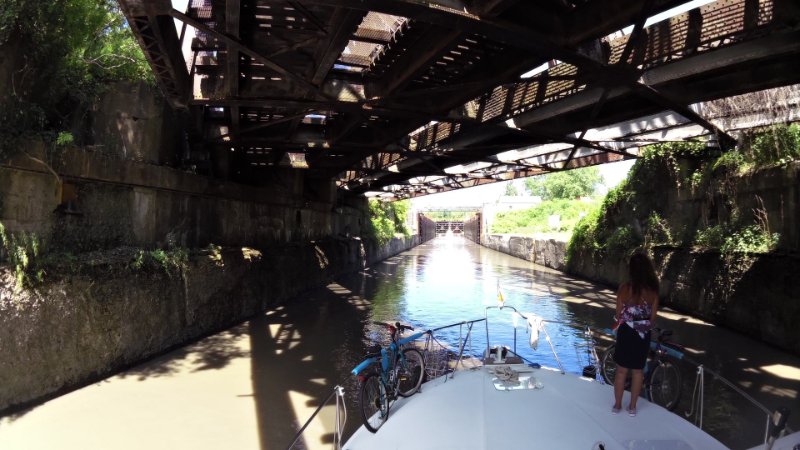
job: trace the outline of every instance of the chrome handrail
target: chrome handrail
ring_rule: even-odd
[[[344,405],[344,390],[342,386],[337,385],[326,399],[315,411],[296,434],[292,442],[286,449],[291,450],[298,441],[312,420],[321,412],[322,408],[328,404],[334,396],[336,399],[335,429],[334,438],[334,450],[341,450],[342,446],[342,436],[347,417],[347,411]],[[344,418],[340,421],[340,411],[344,412]]]
[[[459,327],[459,351],[457,359],[449,378],[453,378],[459,363],[464,367],[463,359],[464,351],[468,340],[470,347],[470,352],[472,352],[472,344],[471,335],[472,329],[475,323],[487,320],[485,319],[478,319],[474,320],[464,321],[444,326],[431,329],[431,336],[435,332],[448,328]],[[467,328],[466,337],[463,333],[463,329],[466,324]]]

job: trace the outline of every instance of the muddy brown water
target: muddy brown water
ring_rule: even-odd
[[[361,360],[365,347],[373,342],[385,342],[385,330],[374,321],[400,321],[425,330],[484,316],[486,306],[496,304],[498,285],[506,303],[551,321],[547,327],[560,361],[568,372],[579,373],[591,360],[586,350],[585,326],[597,330],[610,327],[614,302],[613,291],[476,245],[458,238],[438,238],[356,274],[342,278],[242,324],[92,385],[15,415],[0,419],[0,449],[73,449],[184,448],[281,449],[291,443],[296,431],[331,393],[335,385],[344,386],[347,415],[345,439],[361,424],[356,407],[357,381],[349,372]],[[675,340],[686,346],[687,357],[726,378],[770,410],[783,405],[793,410],[790,426],[800,429],[800,358],[741,335],[664,308],[659,315],[659,326],[673,329]],[[708,372],[705,377],[703,427],[732,449],[747,448],[762,441],[767,416]],[[332,448],[334,407],[332,403],[324,408],[294,448]],[[536,351],[531,350],[523,326],[518,333],[518,351],[527,358],[551,367],[558,363],[543,340]],[[691,408],[697,365],[683,362],[683,394],[676,413],[684,416]],[[485,346],[485,327],[476,324],[467,352],[478,357]],[[514,342],[510,326],[490,330],[493,344]],[[459,341],[459,328],[455,327],[438,332],[438,340],[455,348]],[[595,340],[599,353],[611,340],[599,332]],[[696,421],[696,413],[686,419]]]

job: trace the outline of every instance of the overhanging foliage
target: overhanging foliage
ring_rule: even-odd
[[[45,2],[22,0],[4,0],[0,9],[0,50],[9,56],[6,68],[0,72],[0,157],[7,157],[15,153],[21,139],[40,136],[47,141],[53,141],[59,133],[80,127],[81,114],[111,82],[123,80],[141,80],[152,81],[152,74],[116,3],[110,0],[57,0]]]

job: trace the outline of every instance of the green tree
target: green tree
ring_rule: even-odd
[[[395,235],[400,234],[408,236],[410,232],[406,227],[406,223],[410,202],[406,200],[392,202],[388,202],[372,199],[369,202],[371,230],[372,235],[379,245],[383,245],[390,241]]]
[[[121,80],[153,80],[149,67],[116,2],[112,0],[55,0],[51,1],[3,0],[0,4],[0,53],[11,55],[7,61],[8,67],[0,68],[0,140],[0,156],[14,151],[19,138],[36,135],[52,140],[61,131],[80,126],[78,122],[82,113],[111,82]]]
[[[542,197],[543,200],[564,199],[575,199],[579,197],[590,196],[594,193],[598,184],[602,184],[603,180],[597,167],[592,166],[584,168],[557,172],[525,179],[525,184],[527,189],[532,195]]]
[[[519,196],[520,194],[518,191],[517,187],[514,185],[513,180],[506,185],[504,196]]]

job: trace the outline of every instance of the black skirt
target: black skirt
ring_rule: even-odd
[[[643,369],[647,358],[650,342],[650,332],[645,333],[645,337],[641,338],[638,333],[625,323],[622,323],[617,330],[616,345],[613,358],[617,365],[629,369]]]

